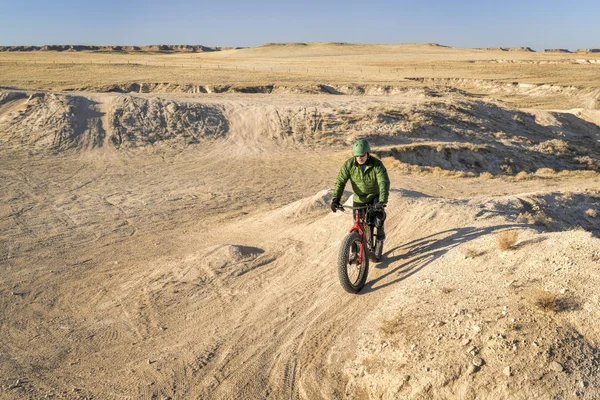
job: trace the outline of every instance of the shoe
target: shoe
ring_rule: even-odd
[[[381,241],[385,240],[386,236],[385,233],[384,228],[382,225],[381,227],[377,227],[377,240]]]

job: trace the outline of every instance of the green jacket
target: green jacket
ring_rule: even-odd
[[[365,164],[365,170],[363,174],[360,166],[354,157],[347,160],[343,165],[337,177],[333,192],[333,198],[341,198],[347,181],[350,179],[354,194],[353,201],[356,203],[366,204],[378,196],[380,203],[387,203],[389,194],[390,183],[386,168],[380,160],[370,155]]]

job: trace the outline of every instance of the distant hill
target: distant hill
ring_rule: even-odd
[[[0,46],[0,52],[7,52],[52,51],[94,51],[117,52],[211,52],[229,49],[228,47],[211,47],[200,45],[159,45],[137,46],[100,45],[46,45],[44,46]]]

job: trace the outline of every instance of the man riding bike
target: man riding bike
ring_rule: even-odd
[[[343,164],[337,177],[333,192],[331,207],[331,211],[336,212],[341,206],[340,201],[347,181],[350,180],[354,194],[353,199],[353,204],[355,208],[369,204],[374,205],[377,211],[375,224],[377,228],[377,238],[382,242],[385,238],[384,223],[386,215],[384,209],[388,200],[390,183],[386,168],[380,160],[370,155],[370,146],[367,140],[362,139],[355,142],[352,148],[354,157],[350,158]]]

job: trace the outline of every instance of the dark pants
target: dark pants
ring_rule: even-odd
[[[384,210],[376,211],[369,222],[374,224],[378,227],[383,227],[386,218],[386,214]],[[378,203],[380,198],[376,197],[368,203],[358,203],[354,202],[353,205],[355,207],[359,207],[367,205],[374,205]],[[366,210],[353,210],[353,218],[356,219],[356,214],[359,212],[363,212]]]

